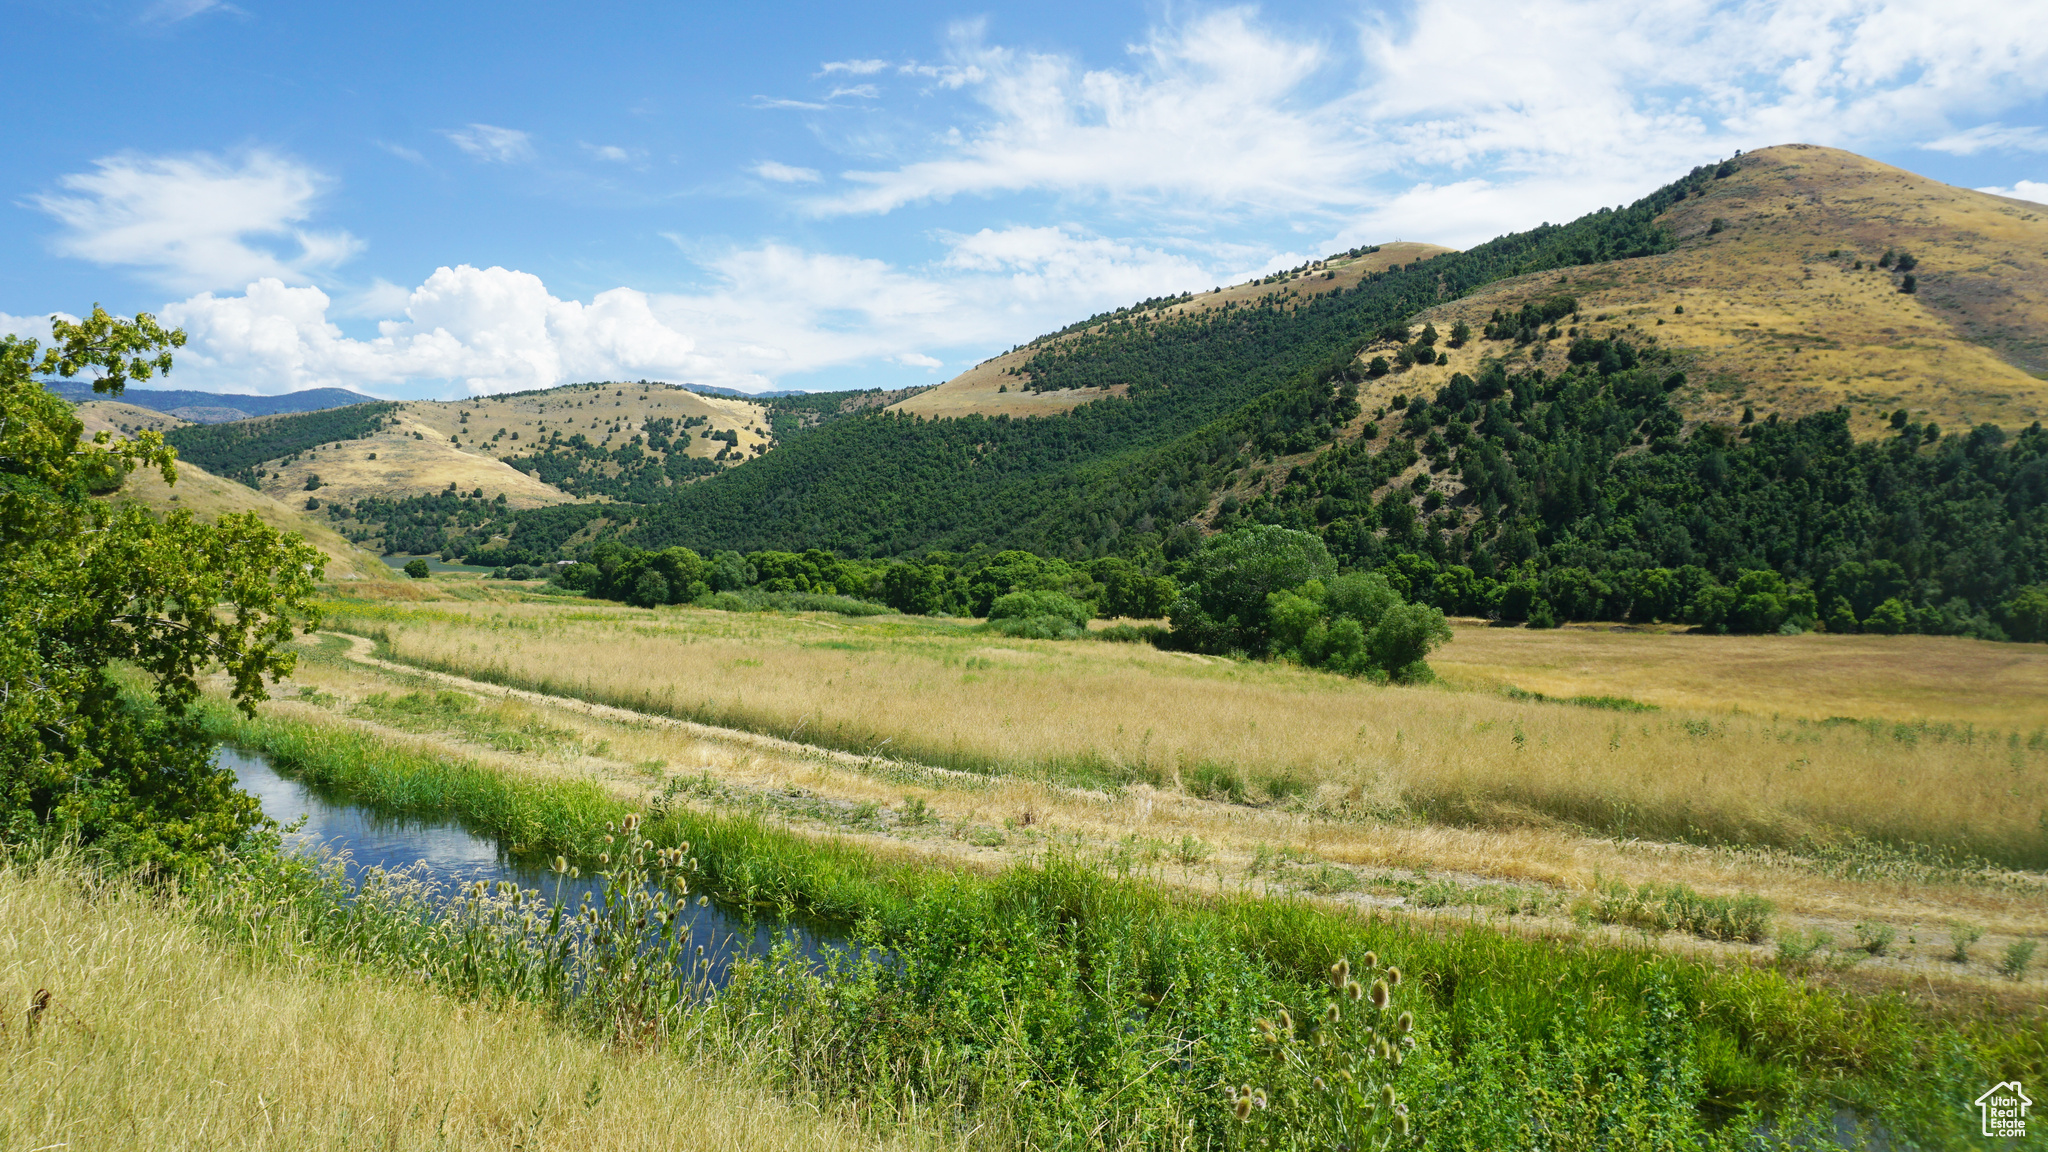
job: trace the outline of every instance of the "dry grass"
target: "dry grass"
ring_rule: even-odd
[[[209,942],[180,903],[86,882],[74,872],[0,867],[0,1069],[0,1148],[25,1149],[555,1148],[560,1149],[846,1149],[872,1147],[877,1142],[753,1087],[741,1073],[650,1051],[609,1048],[564,1032],[528,1010],[471,1007],[386,977],[326,970],[318,958],[289,950],[254,960]],[[49,1006],[28,1035],[23,1012],[36,989],[50,990]]]
[[[1957,718],[1935,710],[1926,718],[1964,726],[1827,725],[1713,707],[1627,712],[1510,700],[1498,695],[1433,687],[1381,688],[1284,666],[1234,663],[1113,644],[1017,641],[985,636],[942,622],[739,616],[690,610],[651,612],[528,605],[445,605],[425,614],[387,608],[383,626],[400,657],[551,692],[951,766],[1066,778],[1159,782],[1199,792],[1238,788],[1251,797],[1306,789],[1354,815],[1409,813],[1465,825],[1508,827],[1565,821],[1607,833],[1789,846],[1842,834],[1955,849],[2038,865],[2048,804],[2048,751],[2038,733],[2042,718],[2015,686],[2009,708]],[[1776,676],[1823,686],[1868,649],[1804,644],[1809,664],[1781,663]],[[1693,636],[1630,635],[1655,662],[1687,662],[1712,643]],[[1970,650],[1985,671],[2009,661],[2012,648],[1976,643],[1948,671],[1971,681]],[[1805,694],[1817,715],[1835,713],[1822,686]],[[1494,646],[1537,634],[1500,632]],[[1605,674],[1626,682],[1625,660]]]
[[[1860,981],[1941,985],[1971,997],[2002,986],[1986,963],[1960,967],[1946,960],[1946,925],[1959,921],[1987,929],[1995,946],[2048,932],[2041,874],[2006,878],[1920,869],[1864,854],[1830,862],[1784,853],[1605,838],[1550,821],[1476,826],[1365,818],[1345,807],[1349,790],[1333,784],[1277,805],[1247,806],[1139,783],[1105,793],[1026,778],[950,775],[766,737],[377,663],[359,639],[345,661],[337,639],[322,639],[318,656],[301,664],[298,679],[319,689],[318,704],[285,700],[270,706],[286,719],[317,724],[369,725],[382,739],[426,753],[476,761],[512,775],[595,779],[629,802],[672,785],[686,785],[688,795],[771,815],[813,834],[861,836],[875,851],[963,867],[998,867],[1057,843],[1063,851],[1136,863],[1166,883],[1206,891],[1252,889],[1292,893],[1332,868],[1343,886],[1314,885],[1324,900],[1355,906],[1402,907],[1402,898],[1375,883],[1374,877],[1422,877],[1476,891],[1515,885],[1550,911],[1503,920],[1503,909],[1405,909],[1410,914],[1461,922],[1477,914],[1534,932],[1580,933],[1568,913],[1571,904],[1604,882],[1682,884],[1714,896],[1759,895],[1775,903],[1781,930],[1853,940],[1856,924],[1887,923],[1896,930],[1899,948],[1858,968]],[[466,691],[480,701],[469,714],[388,728],[358,702],[374,694],[424,689]],[[1714,944],[1677,937],[1659,943],[1667,948],[1767,959],[1771,945]],[[492,733],[537,726],[566,734],[540,746],[510,752]],[[1191,864],[1175,859],[1186,842],[1198,845],[1203,858]]]
[[[1460,316],[1478,328],[1496,306],[1513,312],[1525,300],[1569,293],[1579,301],[1582,326],[1603,335],[1633,329],[1687,355],[1694,385],[1676,396],[1687,416],[1732,421],[1746,405],[1792,417],[1845,404],[1859,436],[1877,435],[1896,407],[1952,430],[1988,421],[2013,429],[2048,416],[2048,280],[2048,208],[1940,183],[1836,149],[1790,144],[1746,154],[1739,172],[1667,212],[1662,221],[1682,239],[1679,248],[1663,255],[1511,280],[1422,314],[1444,331]],[[1384,379],[1374,393],[1433,393],[1455,371],[1473,372],[1480,354],[1530,355],[1503,344],[1475,341],[1442,366]],[[1919,260],[1917,294],[1897,292],[1895,277],[1871,266],[1888,249],[1908,251]],[[1727,222],[1724,232],[1707,234],[1716,217]]]
[[[1004,374],[1007,369],[1020,367],[1041,348],[1025,348],[988,359],[931,390],[899,402],[891,407],[926,417],[956,417],[971,414],[1025,416],[1058,414],[1088,402],[1124,392],[1124,387],[1073,389],[1034,393],[1022,390],[1022,379]],[[1455,250],[1438,245],[1414,242],[1395,242],[1381,245],[1379,251],[1354,258],[1340,258],[1318,267],[1311,275],[1319,278],[1325,270],[1335,274],[1330,280],[1301,278],[1286,284],[1304,293],[1354,287],[1365,275],[1419,259],[1426,259]],[[1200,293],[1185,302],[1163,309],[1160,315],[1169,317],[1212,310],[1226,303],[1246,304],[1282,287],[1262,284],[1255,280],[1222,288],[1220,292]]]
[[[323,480],[322,497],[348,503],[367,496],[396,497],[438,492],[451,483],[464,492],[481,487],[489,497],[503,492],[514,509],[570,502],[569,495],[505,464],[505,458],[529,455],[542,443],[542,428],[587,436],[592,442],[615,448],[632,439],[646,419],[706,417],[707,425],[689,430],[688,455],[711,458],[723,444],[698,437],[706,428],[737,430],[742,452],[770,441],[765,408],[742,400],[696,394],[676,387],[628,385],[573,385],[532,394],[404,403],[393,426],[362,440],[340,441],[288,465],[273,460],[264,466],[263,491],[288,502],[302,491],[307,474],[317,473]],[[506,438],[493,439],[502,428]]]
[[[214,475],[190,463],[178,463],[176,485],[166,485],[158,472],[143,469],[131,474],[113,499],[137,502],[163,513],[181,507],[207,523],[229,512],[252,512],[276,530],[298,534],[329,558],[325,579],[387,586],[402,580],[375,554],[358,547],[326,525],[278,499],[235,482]]]

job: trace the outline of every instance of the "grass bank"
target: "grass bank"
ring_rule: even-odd
[[[568,1148],[602,1150],[715,1149],[730,1152],[847,1152],[884,1146],[871,1132],[788,1104],[735,1066],[645,1047],[610,1045],[562,1025],[539,1005],[506,1002],[478,1006],[442,994],[391,964],[349,965],[310,941],[299,924],[215,892],[170,896],[103,879],[74,860],[0,862],[0,982],[9,999],[0,1035],[0,1147],[15,1149],[115,1149]]]
[[[1402,921],[1332,912],[1300,901],[1176,895],[1057,855],[987,876],[888,862],[849,845],[807,841],[754,820],[666,807],[648,813],[641,833],[658,848],[690,843],[696,887],[737,903],[810,912],[852,927],[873,948],[822,974],[788,956],[758,962],[708,1007],[674,1007],[710,1015],[674,1028],[757,1053],[789,1093],[890,1125],[943,1130],[984,1147],[1233,1147],[1245,1137],[1226,1085],[1266,1093],[1261,1123],[1308,1124],[1328,1102],[1311,1090],[1305,1067],[1275,1057],[1316,1038],[1308,1022],[1328,1018],[1328,967],[1341,957],[1392,986],[1383,1016],[1339,997],[1339,1018],[1418,1040],[1398,1065],[1369,1071],[1395,1084],[1421,1147],[1752,1147],[1753,1109],[1769,1111],[1787,1141],[1843,1108],[1927,1147],[1966,1146],[1965,1103],[1984,1083],[2048,1075],[2048,1032],[2038,1016],[2019,1020],[1992,1010],[1943,1013],[1895,994],[1864,998],[1765,969],[1720,969],[1643,950],[1517,938],[1482,929],[1437,935]],[[483,833],[520,828],[530,849],[604,852],[602,821],[622,822],[630,807],[592,789],[491,776],[291,723],[218,713],[212,718],[221,737],[271,755],[283,771],[344,789],[363,802],[456,816]],[[361,963],[405,963],[360,943]],[[1413,1033],[1392,1028],[1396,1011],[1413,1013]]]

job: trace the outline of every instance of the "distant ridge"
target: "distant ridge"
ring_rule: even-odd
[[[118,397],[119,401],[200,423],[220,423],[262,416],[314,411],[372,402],[374,398],[347,389],[331,388],[308,389],[277,396],[230,394],[185,390],[164,390],[129,387]],[[45,380],[46,389],[73,403],[112,398],[94,392],[91,383],[72,380]]]
[[[701,394],[749,400],[756,400],[811,395],[809,391],[796,389],[774,390],[754,393],[718,386],[710,386],[686,383],[676,386],[685,390]]]

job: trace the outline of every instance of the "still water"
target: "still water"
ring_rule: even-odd
[[[265,814],[285,827],[304,816],[307,823],[286,845],[298,851],[342,857],[352,881],[367,869],[406,870],[452,896],[464,883],[508,881],[574,908],[587,891],[594,903],[601,897],[600,882],[588,875],[575,880],[508,857],[496,842],[470,833],[456,823],[384,815],[364,806],[325,796],[302,783],[281,776],[261,757],[224,746],[218,750],[218,762],[235,773],[239,787],[258,799]],[[691,938],[707,950],[713,983],[722,984],[733,960],[765,953],[785,939],[792,939],[805,955],[815,960],[843,945],[808,928],[734,915],[715,904],[701,906],[693,901],[685,907]]]

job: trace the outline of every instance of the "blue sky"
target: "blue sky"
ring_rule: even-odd
[[[809,390],[932,383],[1041,332],[1121,302],[1229,282],[1358,243],[1419,238],[1458,246],[1629,199],[1733,149],[1797,141],[1839,145],[1949,182],[2048,202],[2048,12],[2008,1],[1723,3],[1716,0],[1419,0],[1409,3],[894,5],[798,4],[276,4],[261,0],[7,2],[10,58],[36,68],[0,93],[12,148],[0,221],[0,329],[38,335],[49,312],[153,310],[192,334],[171,385],[234,392],[342,385],[385,397],[442,397],[616,377]]]

